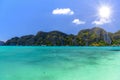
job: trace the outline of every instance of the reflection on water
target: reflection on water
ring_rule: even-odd
[[[0,47],[0,80],[120,80],[119,76],[120,74],[120,56],[119,47]]]

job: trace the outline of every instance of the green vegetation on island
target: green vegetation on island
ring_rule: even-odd
[[[97,27],[95,27],[91,29],[86,29],[82,30],[76,35],[71,34],[69,35],[59,31],[43,32],[41,31],[39,32],[35,35],[27,35],[20,37],[15,37],[10,39],[5,42],[4,45],[17,46],[17,45],[28,46],[40,46],[44,45],[49,46],[109,46],[114,45],[112,46],[120,45],[120,31],[119,31],[115,33],[106,32],[104,29]],[[3,43],[1,43],[2,44],[3,46]]]

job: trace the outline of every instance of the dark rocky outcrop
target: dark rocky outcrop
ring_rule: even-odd
[[[18,45],[18,40],[21,38],[17,37],[13,37],[15,38],[11,38],[11,39],[6,41],[5,45]]]
[[[33,45],[34,43],[34,35],[25,35],[27,36],[23,36],[19,38],[17,44],[20,45],[28,45],[26,46],[30,45]]]

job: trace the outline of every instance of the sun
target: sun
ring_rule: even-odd
[[[103,6],[99,8],[99,16],[102,18],[106,18],[106,19],[110,18],[111,14],[111,8],[107,6]]]

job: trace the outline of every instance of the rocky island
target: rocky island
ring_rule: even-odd
[[[80,30],[77,35],[62,33],[64,32],[56,31],[46,32],[40,31],[35,35],[27,35],[19,37],[14,37],[10,39],[5,42],[4,45],[11,46],[20,46],[18,45],[25,46],[40,46],[44,45],[49,46],[104,46],[119,45],[120,43],[120,31],[113,33],[108,32],[103,29],[99,27],[95,27],[91,29],[88,29]],[[0,43],[2,45],[4,44],[2,43]]]

